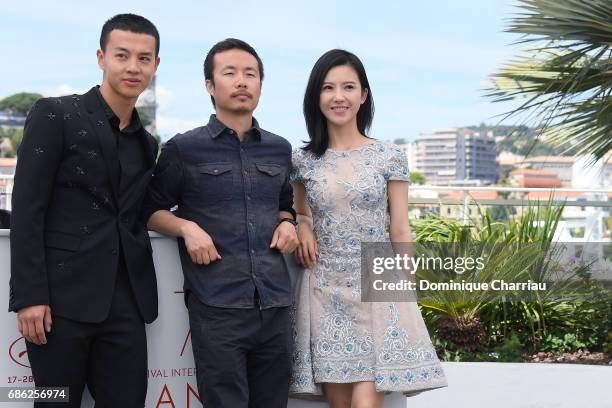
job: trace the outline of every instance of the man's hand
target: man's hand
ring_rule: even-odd
[[[318,260],[318,247],[315,234],[309,223],[304,222],[300,222],[298,230],[299,245],[295,253],[296,261],[300,264],[310,269],[314,267]]]
[[[22,308],[18,312],[18,329],[27,341],[39,345],[47,343],[45,331],[50,333],[52,324],[51,311],[50,307],[47,305],[39,305]]]
[[[281,222],[276,228],[273,235],[271,244],[269,248],[274,248],[278,249],[282,253],[288,253],[293,252],[299,243],[296,231],[295,226],[288,222]]]
[[[221,258],[215,246],[211,237],[201,228],[195,222],[186,222],[184,226],[181,229],[181,235],[185,242],[186,248],[191,258],[194,263],[207,265]]]

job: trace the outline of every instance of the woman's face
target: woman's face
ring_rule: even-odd
[[[349,124],[356,123],[356,117],[360,107],[365,102],[367,95],[367,89],[362,89],[357,73],[353,67],[349,65],[341,65],[333,68],[328,72],[323,82],[320,97],[320,109],[327,120],[328,124],[332,124],[336,126],[343,126]]]

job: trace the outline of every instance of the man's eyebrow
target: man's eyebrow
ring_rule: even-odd
[[[235,70],[239,69],[235,66],[233,65],[226,65],[221,68],[221,70],[226,70],[230,69]],[[257,68],[255,67],[249,67],[251,66],[244,68],[244,70],[248,70],[257,71]]]
[[[120,52],[131,53],[131,51],[130,50],[123,47],[115,47],[114,50],[116,52]],[[144,51],[137,54],[140,56],[152,56],[154,52],[150,51]]]

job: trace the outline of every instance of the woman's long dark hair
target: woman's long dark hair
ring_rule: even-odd
[[[320,109],[320,96],[324,80],[328,72],[336,66],[347,65],[351,66],[357,73],[362,89],[368,91],[365,102],[361,105],[357,114],[357,126],[360,133],[366,135],[371,125],[374,114],[374,104],[371,90],[363,64],[356,55],[345,50],[333,49],[322,55],[315,64],[311,72],[304,96],[303,109],[307,129],[310,139],[304,148],[318,156],[324,154],[328,147],[329,139],[326,119]]]

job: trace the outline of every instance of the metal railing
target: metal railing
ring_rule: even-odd
[[[527,188],[496,186],[483,187],[428,185],[414,185],[410,187],[409,202],[414,216],[415,209],[436,209],[440,211],[443,206],[461,206],[461,210],[454,217],[447,215],[448,218],[458,219],[464,224],[468,224],[473,218],[471,213],[474,206],[480,212],[488,207],[501,206],[511,207],[514,209],[532,206],[538,202],[549,202],[553,205],[564,206],[561,221],[567,228],[566,234],[573,230],[582,229],[584,238],[570,238],[566,236],[566,240],[577,241],[609,241],[610,230],[612,226],[607,226],[609,231],[605,232],[606,226],[604,219],[611,219],[612,198],[612,188],[597,188],[587,189],[565,188]],[[471,194],[475,192],[488,192],[507,193],[512,198],[474,198]],[[447,198],[439,192],[461,192],[461,198]],[[437,197],[422,197],[424,191],[435,192]],[[545,193],[538,197],[528,197],[529,192]],[[557,197],[555,193],[570,193],[570,197]],[[424,216],[420,213],[417,217]]]
[[[546,192],[550,194],[559,193],[577,193],[605,195],[606,199],[600,199],[596,201],[572,200],[553,200],[553,204],[564,204],[565,206],[590,207],[612,207],[612,201],[609,200],[607,195],[612,193],[612,188],[594,189],[554,188],[526,188],[495,186],[481,187],[461,186],[425,185],[410,185],[410,191],[459,191],[463,192],[463,198],[459,200],[436,199],[411,197],[410,204],[430,204],[469,205],[470,201],[476,201],[480,204],[485,205],[500,205],[521,206],[528,205],[528,201],[516,199],[481,199],[475,200],[470,196],[470,192],[480,191],[526,193],[533,192]]]
[[[432,207],[439,207],[443,205],[462,206],[460,220],[464,223],[468,223],[471,217],[470,207],[476,205],[480,207],[498,206],[517,207],[523,207],[531,205],[536,201],[549,201],[549,195],[553,195],[552,205],[563,205],[567,208],[575,207],[582,210],[588,207],[596,208],[598,212],[592,216],[600,218],[609,214],[612,207],[612,188],[577,189],[573,188],[527,188],[496,186],[455,186],[433,185],[411,185],[409,191],[409,203],[412,208],[419,207],[423,208]],[[11,196],[13,185],[13,175],[6,175],[0,174],[0,209],[11,210]],[[513,198],[477,199],[472,196],[471,192],[487,192],[508,193]],[[580,198],[570,197],[562,199],[553,198],[555,193],[578,193],[585,196]],[[461,198],[445,198],[440,192],[462,192]],[[541,192],[548,193],[539,198],[527,198],[529,192]],[[424,192],[434,192],[435,197],[422,197]]]

